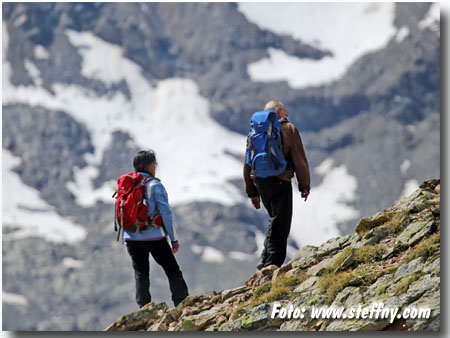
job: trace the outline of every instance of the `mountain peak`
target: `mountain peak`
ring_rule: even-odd
[[[150,303],[139,310],[122,316],[108,327],[107,331],[141,330],[156,331],[231,331],[254,330],[309,331],[386,330],[407,330],[416,331],[440,329],[440,179],[423,181],[418,190],[394,206],[367,218],[360,220],[354,233],[341,237],[332,238],[319,246],[305,246],[285,265],[279,268],[273,265],[266,267],[252,275],[243,286],[218,292],[212,291],[204,295],[190,295],[177,308],[170,308],[164,303]],[[382,319],[369,318],[363,319],[330,319],[322,318],[312,319],[312,310],[324,307],[351,309],[378,306],[381,302],[385,308],[399,309],[399,316],[407,308],[413,313],[414,309],[427,308],[431,310],[429,319],[410,319],[396,316]],[[272,313],[281,307],[305,308],[305,314],[303,319],[271,318]]]

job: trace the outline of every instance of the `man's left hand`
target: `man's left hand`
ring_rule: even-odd
[[[258,196],[254,197],[251,198],[251,203],[252,203],[255,209],[260,209],[260,197]]]
[[[306,202],[308,197],[310,193],[307,189],[304,189],[301,193],[301,197],[304,198],[305,203]]]

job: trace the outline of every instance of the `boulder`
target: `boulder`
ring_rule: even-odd
[[[110,325],[105,331],[125,331],[140,330],[145,328],[150,320],[160,319],[162,314],[161,310],[165,311],[168,307],[166,303],[161,303],[157,304],[152,301],[139,310],[126,315],[121,316],[118,320]]]
[[[251,309],[250,311],[237,319],[234,323],[234,328],[237,330],[261,330],[269,328],[273,325],[273,321],[270,317],[271,313],[271,306],[265,303]]]
[[[361,219],[357,225],[355,230],[358,234],[362,234],[368,231],[385,223],[391,219],[392,215],[392,213],[384,212],[380,212],[372,216]]]
[[[308,269],[306,273],[309,275],[316,276],[320,276],[325,270],[330,268],[333,264],[335,259],[335,257],[328,257],[319,262],[318,264],[314,265]]]
[[[416,244],[420,241],[426,236],[431,233],[436,229],[436,223],[432,220],[428,221],[419,221],[412,223],[406,227],[400,235],[398,235],[396,242],[409,246],[412,246]]]
[[[233,289],[223,290],[220,295],[221,295],[221,301],[223,302],[227,300],[227,299],[239,294],[247,292],[247,291],[251,289],[247,286],[241,286]]]
[[[289,262],[287,264],[280,267],[279,269],[275,270],[272,276],[272,282],[276,280],[278,276],[279,276],[287,272],[292,269],[292,264],[293,263]]]
[[[149,331],[167,331],[168,329],[167,325],[164,323],[156,323],[152,325],[146,330]]]
[[[326,242],[320,246],[315,254],[318,259],[322,259],[322,258],[331,254],[342,248],[347,245],[350,238],[349,234],[348,236],[340,237],[335,237],[330,239]]]
[[[320,277],[311,277],[307,279],[297,287],[294,291],[295,292],[302,292],[306,290],[311,288],[316,282],[319,278]]]

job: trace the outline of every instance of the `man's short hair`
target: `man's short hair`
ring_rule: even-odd
[[[156,162],[156,155],[154,151],[152,150],[143,150],[138,152],[135,156],[133,160],[133,165],[136,173],[137,172],[144,172],[148,165],[150,165]]]
[[[272,100],[268,102],[267,103],[264,108],[264,110],[273,110],[276,112],[278,112],[278,109],[283,108],[286,112],[286,108],[282,102],[277,100]]]

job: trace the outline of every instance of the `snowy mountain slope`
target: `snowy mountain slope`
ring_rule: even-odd
[[[16,87],[6,84],[3,99],[4,104],[19,102],[67,111],[78,121],[86,125],[91,132],[95,150],[94,159],[90,159],[92,165],[98,165],[104,150],[111,141],[113,131],[121,130],[130,133],[141,148],[153,148],[157,152],[160,165],[160,176],[170,192],[171,200],[176,203],[197,200],[210,199],[229,204],[239,202],[240,195],[232,185],[226,183],[226,181],[240,176],[241,162],[229,154],[240,153],[245,145],[245,137],[227,130],[208,116],[208,102],[198,95],[198,89],[193,81],[182,79],[170,79],[160,82],[156,88],[152,87],[141,74],[140,67],[123,57],[119,48],[105,42],[89,33],[78,33],[71,31],[67,33],[76,46],[80,46],[83,57],[82,75],[101,80],[107,84],[124,80],[130,90],[131,98],[130,102],[121,92],[111,97],[95,97],[79,86],[54,85],[55,96],[38,86]],[[85,190],[82,185],[92,174],[92,168],[88,167],[78,174],[79,185],[69,184],[71,191],[77,195],[81,204],[90,205],[79,198],[88,198],[91,204],[93,191]],[[115,182],[109,184],[112,192],[104,191],[104,199],[110,201]]]
[[[170,193],[171,200],[175,203],[197,200],[213,200],[228,204],[245,202],[242,195],[230,181],[240,179],[241,162],[232,155],[241,156],[245,138],[226,130],[209,117],[210,103],[199,95],[199,89],[191,79],[169,79],[150,83],[145,79],[142,69],[136,64],[123,57],[124,52],[119,46],[108,43],[89,33],[78,33],[67,29],[68,40],[79,50],[82,60],[81,75],[99,81],[107,87],[120,83],[126,87],[129,95],[121,91],[103,95],[91,95],[87,90],[75,85],[53,84],[56,95],[52,95],[46,91],[35,92],[36,87],[16,87],[13,94],[6,93],[6,103],[21,101],[21,97],[31,104],[44,102],[44,106],[66,110],[91,130],[95,149],[95,156],[85,155],[90,166],[75,170],[75,182],[68,182],[67,186],[82,206],[93,206],[96,200],[111,203],[110,195],[114,187],[114,176],[104,180],[99,189],[92,182],[102,182],[98,167],[105,149],[111,142],[111,135],[119,130],[129,133],[140,148],[153,147],[160,157],[160,173]],[[245,13],[245,6],[250,6],[247,16],[253,15],[257,23],[273,30],[279,29],[278,33],[289,33],[308,42],[326,41],[326,47],[340,52],[353,53],[351,57],[347,55],[346,61],[382,45],[389,38],[392,24],[392,7],[388,4],[371,5],[365,4],[354,4],[341,7],[328,7],[317,17],[317,5],[286,4],[279,7],[279,14],[286,18],[280,27],[267,27],[269,20],[261,19],[269,12],[271,3],[256,9],[247,4],[240,4],[240,10]],[[373,20],[365,20],[367,15],[374,20],[383,16],[382,25],[386,29],[380,29],[376,35],[353,48],[349,39],[339,40],[326,32],[330,29],[316,29],[325,26],[319,23],[334,16],[340,28],[332,31],[341,32],[349,29],[345,15],[353,16],[367,26],[360,31],[373,34]],[[346,216],[330,216],[321,222],[313,221],[315,229],[325,228],[322,224],[330,224],[332,230],[317,231],[316,239],[324,236],[327,231],[335,235],[337,223],[350,220],[352,215],[356,215],[356,210],[337,199],[331,203]],[[302,229],[302,215],[311,215],[308,219],[315,219],[316,208],[310,203],[296,205],[296,229]],[[291,6],[306,13],[312,12],[304,17],[316,17],[314,24],[289,18],[295,12]],[[36,84],[42,83],[38,70],[30,60],[26,60],[26,68]],[[202,128],[212,134],[207,135],[189,132],[198,125],[198,120],[204,122]],[[195,163],[194,167],[174,164],[174,156],[183,163]],[[321,189],[317,189],[311,200],[318,196],[318,201],[323,201]],[[225,140],[211,149],[211,139]],[[177,142],[172,134],[181,135],[181,139],[193,142]],[[297,241],[306,242],[303,235],[295,235]],[[8,63],[4,67],[4,72],[8,75]],[[325,158],[316,163],[313,156],[313,164],[319,165]],[[204,161],[203,158],[214,158],[214,161]],[[331,191],[341,191],[337,185]],[[351,36],[357,41],[361,36]],[[45,48],[40,46],[40,56]],[[158,131],[153,132],[154,126],[158,126]],[[91,114],[92,110],[103,114]],[[201,150],[192,153],[193,148]],[[224,165],[216,166],[216,162]],[[430,9],[429,13],[437,12]],[[159,126],[165,126],[164,131]],[[347,213],[347,208],[353,211]]]
[[[86,236],[86,230],[81,226],[72,222],[68,219],[60,216],[55,209],[47,204],[39,195],[38,191],[24,184],[18,174],[11,170],[20,165],[21,159],[13,156],[9,151],[2,149],[2,224],[4,228],[12,227],[13,228],[3,235],[3,240],[14,240],[30,236],[33,237],[42,237],[51,242],[64,242],[71,243],[83,240]]]
[[[332,55],[319,60],[306,60],[287,55],[284,51],[273,48],[269,49],[269,58],[264,58],[248,66],[248,71],[252,79],[258,81],[266,81],[287,80],[292,87],[301,88],[329,83],[342,77],[352,63],[361,56],[367,53],[384,47],[387,43],[397,32],[393,23],[395,16],[394,3],[332,3],[325,6],[320,3],[247,3],[239,3],[239,10],[244,13],[249,20],[264,28],[282,34],[287,34],[306,42],[331,51]],[[278,20],[272,20],[275,12]]]
[[[357,182],[356,178],[348,173],[347,168],[343,165],[337,167],[329,157],[313,170],[322,178],[321,184],[313,186],[312,192],[306,203],[300,197],[299,193],[294,192],[293,214],[294,220],[291,232],[292,235],[300,246],[311,245],[318,245],[321,239],[335,237],[340,235],[339,224],[353,220],[359,216],[359,211],[352,206],[351,202],[358,198],[357,191]]]
[[[440,3],[436,2],[431,5],[428,11],[424,17],[418,24],[419,28],[423,30],[424,29],[430,28],[432,30],[436,32],[436,34],[440,35]]]
[[[25,86],[15,87],[5,81],[3,104],[24,103],[66,111],[74,118],[85,125],[91,133],[95,150],[93,156],[86,154],[86,160],[90,165],[75,170],[75,181],[66,183],[68,188],[75,196],[77,203],[84,207],[94,206],[97,200],[112,204],[111,196],[115,187],[115,180],[108,180],[99,188],[95,189],[92,181],[99,175],[98,168],[104,151],[110,142],[113,133],[120,130],[129,133],[140,148],[151,148],[157,151],[159,165],[158,172],[168,191],[170,200],[174,205],[194,201],[214,201],[229,205],[248,202],[230,181],[234,179],[241,179],[242,165],[241,159],[245,148],[245,137],[230,131],[220,125],[209,116],[209,102],[199,95],[197,85],[190,79],[169,79],[161,81],[154,87],[143,77],[140,67],[123,56],[121,49],[100,39],[89,33],[78,33],[74,31],[67,31],[70,41],[79,48],[83,58],[81,72],[85,77],[97,79],[108,85],[124,81],[129,89],[130,100],[120,92],[111,97],[97,96],[76,85],[54,84],[54,96],[40,86]],[[337,223],[355,216],[355,211],[347,213],[339,195],[328,200],[326,209],[331,213],[322,213],[320,220],[315,216],[329,195],[328,191],[339,191],[338,182],[345,182],[346,173],[342,173],[342,180],[328,180],[324,191],[320,188],[316,190],[311,202],[304,206],[295,199],[293,237],[299,244],[318,244],[325,237],[338,236]],[[342,216],[336,216],[336,210],[342,210]],[[317,205],[314,200],[322,202]],[[314,230],[304,231],[310,227]]]

